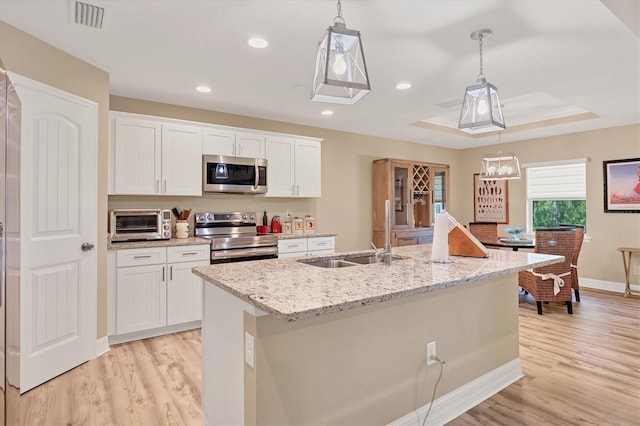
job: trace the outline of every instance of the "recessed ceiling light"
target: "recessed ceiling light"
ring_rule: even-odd
[[[257,48],[264,48],[268,46],[268,42],[265,40],[261,38],[252,38],[248,40],[248,44],[252,47]]]
[[[333,111],[331,110],[323,110],[321,113],[322,115],[329,116],[333,115]]]
[[[196,89],[198,92],[205,93],[209,93],[211,92],[211,88],[207,86],[201,85],[199,86],[197,86]]]
[[[401,82],[396,85],[396,89],[403,90],[409,89],[411,86],[411,84],[407,82]]]

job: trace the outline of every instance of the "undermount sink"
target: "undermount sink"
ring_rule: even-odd
[[[358,264],[340,259],[322,259],[314,261],[300,260],[298,262],[318,267],[327,268],[337,268],[355,266],[359,266]]]
[[[318,267],[327,268],[337,268],[363,265],[380,263],[384,260],[372,253],[370,254],[360,254],[348,255],[342,258],[328,258],[315,260],[305,259],[298,260],[298,262]],[[394,255],[391,257],[392,261],[408,259],[410,257]]]

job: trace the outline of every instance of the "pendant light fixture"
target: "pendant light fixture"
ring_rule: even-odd
[[[370,91],[370,84],[359,31],[347,29],[341,10],[341,1],[338,0],[337,5],[338,14],[334,19],[334,24],[328,28],[318,46],[315,71],[311,97],[311,101],[346,104],[354,104]]]
[[[483,70],[483,40],[492,36],[493,32],[489,29],[481,29],[471,33],[471,39],[479,41],[480,65],[480,72],[475,84],[466,88],[460,116],[458,128],[468,133],[480,133],[494,131],[498,131],[505,129],[505,125],[498,90],[495,86],[487,82]]]
[[[521,179],[521,172],[518,158],[513,153],[502,153],[500,150],[500,131],[498,134],[498,153],[495,155],[484,155],[482,158],[482,168],[478,178],[481,180],[496,180]]]

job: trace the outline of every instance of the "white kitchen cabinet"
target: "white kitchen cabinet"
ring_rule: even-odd
[[[113,120],[111,150],[110,154],[113,158],[113,177],[114,183],[113,194],[134,194],[145,195],[158,194],[161,175],[161,123],[153,121],[118,117]]]
[[[199,244],[184,246],[122,249],[109,256],[109,274],[116,279],[109,279],[108,302],[109,311],[108,328],[111,343],[117,343],[179,331],[200,326],[197,322],[202,319],[202,292],[203,280],[191,272],[191,268],[209,264],[210,244]]]
[[[160,193],[164,195],[185,195],[202,196],[202,129],[197,127],[171,124],[162,124],[162,187]]]
[[[113,174],[111,178],[113,186],[110,190],[111,194],[144,195],[201,195],[202,141],[202,129],[198,127],[163,123],[159,121],[125,117],[114,117],[111,129],[110,156],[112,157],[110,167]]]
[[[305,256],[331,254],[335,252],[335,239],[334,235],[329,237],[310,237],[292,238],[280,239],[278,242],[278,258],[284,258]]]
[[[266,157],[268,161],[268,191],[265,196],[272,197],[321,197],[321,146],[319,141],[315,140],[296,139],[285,137],[266,137]]]
[[[259,134],[241,133],[229,131],[221,129],[205,128],[203,138],[203,154],[208,155],[220,155],[251,158],[265,158],[265,136]]]

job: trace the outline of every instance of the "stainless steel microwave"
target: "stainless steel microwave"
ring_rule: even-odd
[[[258,194],[267,192],[267,160],[260,158],[251,158],[233,157],[218,155],[203,155],[203,192],[210,192],[233,193],[241,193]]]
[[[109,218],[109,235],[112,242],[171,239],[171,213],[169,210],[149,209],[115,209],[110,211]]]

